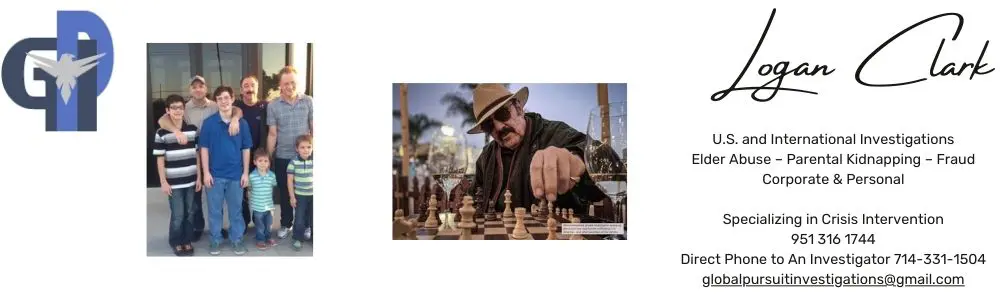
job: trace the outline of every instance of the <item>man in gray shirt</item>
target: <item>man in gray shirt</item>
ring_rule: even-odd
[[[267,149],[275,158],[274,168],[278,183],[279,204],[281,208],[280,229],[278,233],[279,238],[286,238],[293,224],[294,211],[289,201],[289,188],[287,182],[287,173],[286,169],[289,162],[297,156],[295,141],[298,136],[313,133],[313,109],[311,97],[297,93],[295,77],[298,73],[292,66],[286,66],[279,73],[279,81],[280,97],[269,104],[267,110],[267,125],[269,126],[267,142]],[[307,228],[305,236],[307,240],[311,237],[311,230]]]

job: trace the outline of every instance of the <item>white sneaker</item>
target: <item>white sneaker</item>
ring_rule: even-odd
[[[282,239],[286,238],[291,230],[291,227],[283,227],[279,229],[278,233],[278,237]]]
[[[307,228],[304,233],[304,236],[306,240],[310,240],[311,238],[311,228]]]

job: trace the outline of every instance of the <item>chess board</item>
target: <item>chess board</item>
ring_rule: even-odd
[[[510,221],[504,221],[499,215],[493,220],[488,220],[483,216],[477,216],[475,222],[477,226],[472,233],[472,240],[514,240],[512,235],[516,222],[512,216]],[[455,221],[456,229],[423,228],[424,221],[426,220],[426,215],[419,217],[421,228],[417,229],[417,238],[420,240],[458,240],[461,234],[461,230],[457,225],[461,222]],[[524,225],[529,234],[527,240],[546,240],[548,236],[547,219],[547,215],[537,219],[529,214],[524,215]],[[560,216],[555,216],[557,223],[557,238],[560,240],[570,240],[570,235],[561,233],[563,223],[569,223],[570,221]],[[580,235],[585,239],[591,240],[604,238],[598,235]]]

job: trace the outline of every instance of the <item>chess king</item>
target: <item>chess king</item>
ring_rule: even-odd
[[[513,208],[528,207],[542,199],[555,202],[555,207],[572,209],[585,213],[591,201],[599,201],[605,197],[594,181],[587,175],[583,158],[586,144],[596,142],[563,122],[544,119],[539,113],[525,112],[524,107],[528,99],[528,87],[523,87],[513,93],[501,84],[479,84],[473,92],[473,108],[477,122],[468,134],[489,134],[494,138],[483,150],[476,162],[476,172],[471,191],[480,187],[487,202],[494,206],[497,212],[504,210],[503,195],[506,186],[511,192]]]

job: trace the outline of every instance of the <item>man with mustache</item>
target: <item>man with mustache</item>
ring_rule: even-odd
[[[246,75],[241,82],[241,99],[235,103],[235,107],[239,108],[243,113],[243,117],[248,123],[252,140],[252,145],[249,153],[256,153],[257,149],[266,144],[266,137],[267,127],[266,123],[267,117],[267,102],[258,100],[258,91],[259,83],[255,75]],[[249,225],[252,219],[250,215],[249,201],[244,201],[243,206],[243,213],[245,228],[249,228]],[[250,160],[250,170],[256,170],[255,160]],[[245,195],[245,199],[249,199],[249,188],[244,191]],[[252,231],[246,230],[245,234]]]
[[[486,133],[494,138],[483,150],[476,162],[476,172],[471,191],[481,187],[488,205],[493,205],[496,211],[503,211],[504,190],[509,189],[512,195],[512,209],[518,207],[529,207],[540,199],[555,201],[556,208],[570,208],[577,212],[586,212],[591,202],[603,200],[605,196],[587,174],[583,158],[584,150],[587,144],[593,142],[590,138],[563,122],[547,120],[537,113],[525,112],[524,107],[528,99],[528,88],[523,87],[513,94],[501,84],[479,84],[473,92],[473,108],[478,123],[467,134]]]

